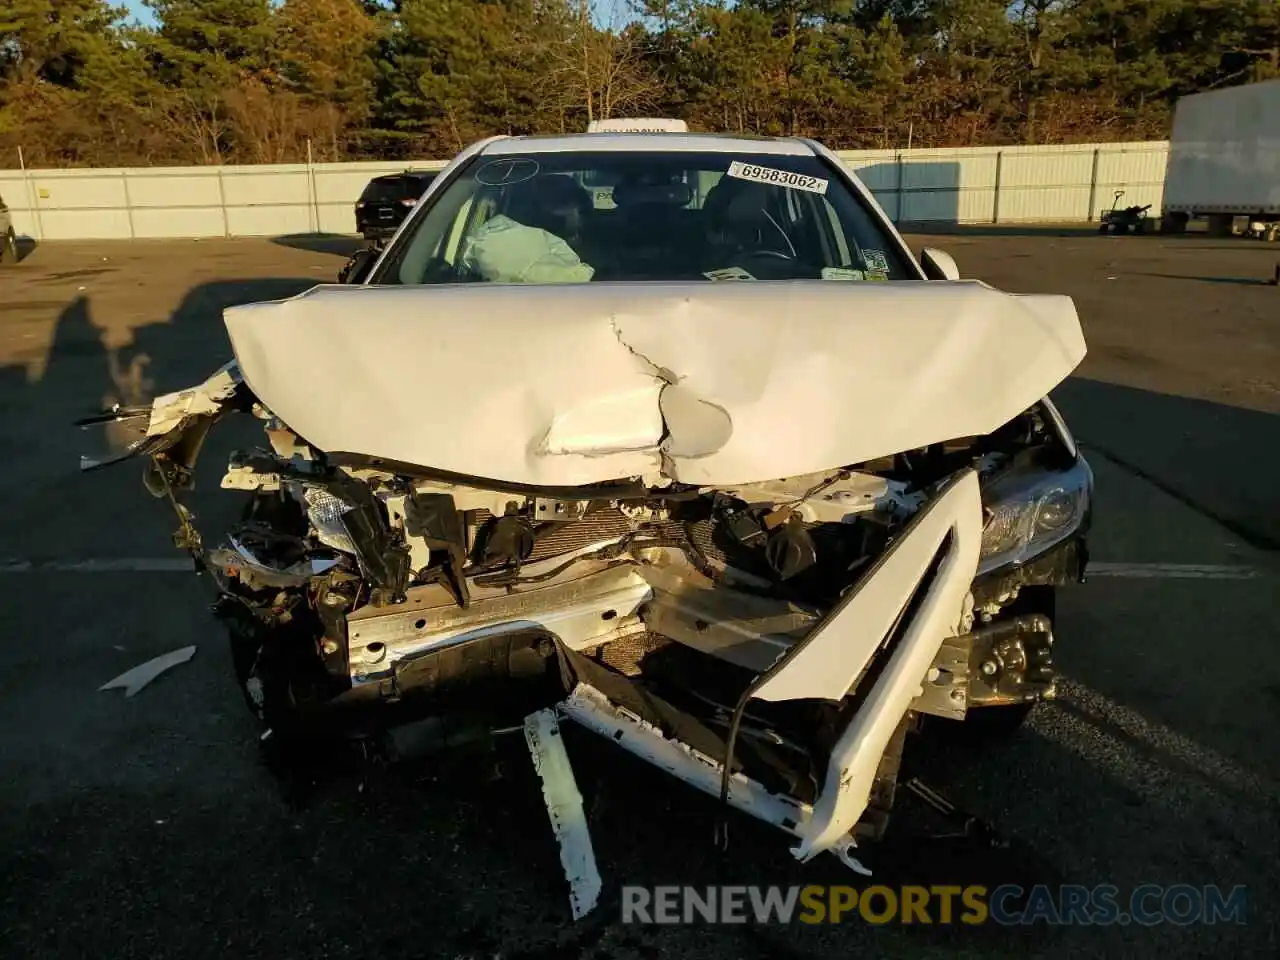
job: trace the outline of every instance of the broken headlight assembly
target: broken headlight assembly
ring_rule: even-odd
[[[983,574],[1002,567],[1021,564],[1041,554],[1081,530],[1090,514],[1093,478],[1091,469],[1082,457],[1077,457],[1073,465],[1064,471],[1035,470],[1013,473],[996,481],[985,491],[986,513],[978,573]]]

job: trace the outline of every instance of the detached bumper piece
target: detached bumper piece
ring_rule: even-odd
[[[561,646],[565,672],[575,685],[555,711],[694,787],[792,835],[797,841],[791,853],[802,862],[829,851],[858,874],[870,875],[855,855],[861,818],[877,802],[887,758],[895,780],[904,722],[946,637],[952,635],[977,563],[981,531],[981,510],[976,475],[963,474],[914,519],[874,567],[810,633],[746,686],[724,738],[711,719],[689,713],[644,689],[643,679],[622,677]],[[816,771],[817,789],[808,793],[783,787],[769,772],[769,753],[760,742],[737,744],[751,702],[824,701],[839,708],[824,770]],[[564,786],[567,767],[544,756],[551,733],[545,715],[534,714],[526,722],[553,824],[557,831],[576,916],[595,880],[584,864],[584,843],[573,801],[577,790]],[[559,792],[547,782],[551,763],[556,764]]]

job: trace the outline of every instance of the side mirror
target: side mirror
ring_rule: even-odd
[[[367,278],[378,258],[380,251],[365,247],[356,251],[347,261],[338,274],[338,282],[342,284],[363,284]]]
[[[958,267],[954,259],[947,252],[934,248],[924,248],[921,253],[920,262],[926,276],[929,280],[937,280],[954,281],[961,279]]]

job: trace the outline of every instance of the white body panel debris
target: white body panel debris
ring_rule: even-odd
[[[695,484],[737,484],[812,473],[954,438],[990,433],[1044,396],[1079,364],[1086,348],[1070,297],[1006,294],[973,281],[873,284],[790,281],[745,283],[686,282],[352,287],[320,286],[289,300],[232,307],[223,316],[244,377],[259,401],[317,448],[526,485],[585,485],[627,477],[668,478]],[[521,349],[503,352],[503,377],[477,376],[474,360],[517,341]],[[665,416],[661,398],[674,383],[683,397]],[[448,398],[448,416],[423,415]],[[342,384],[342,389],[316,390],[316,383]],[[430,358],[431,377],[422,376],[424,358]]]
[[[579,684],[559,709],[564,715],[616,745],[708,795],[720,796],[723,764],[677,740],[665,737],[659,729],[609,701],[602,693],[586,684]],[[813,806],[782,794],[769,793],[760,783],[736,772],[729,777],[728,804],[733,807],[797,837],[804,836],[813,815]],[[832,852],[852,870],[869,877],[872,873],[848,852],[855,844],[850,834],[842,843],[832,845]]]
[[[802,862],[837,846],[852,830],[867,807],[877,768],[894,732],[922,688],[927,673],[945,638],[955,635],[963,601],[976,572],[982,532],[982,515],[977,476],[969,471],[934,502],[915,529],[905,535],[888,555],[881,571],[864,582],[866,588],[854,591],[855,602],[843,611],[857,617],[859,593],[879,595],[867,598],[873,603],[896,601],[899,609],[916,590],[941,545],[947,544],[933,579],[885,667],[855,715],[833,747],[814,810],[793,852]],[[839,631],[817,635],[800,653],[795,662],[808,668],[807,685],[790,688],[791,697],[823,696],[816,692],[825,681],[810,671],[838,653],[830,649],[842,639]],[[820,647],[816,657],[802,664],[803,654]],[[879,642],[886,643],[893,630],[891,623]],[[891,598],[881,592],[891,586],[895,595]],[[785,668],[775,675],[780,679],[789,672]]]
[[[189,661],[194,655],[197,649],[194,645],[181,648],[155,658],[139,665],[121,674],[99,687],[99,691],[121,688],[125,690],[125,697],[132,697],[162,673],[173,667]]]
[[[544,709],[530,715],[525,719],[524,732],[534,766],[541,780],[547,812],[560,849],[561,862],[570,888],[570,899],[573,919],[577,920],[595,908],[601,891],[602,883],[596,864],[582,801],[559,728],[556,710]]]

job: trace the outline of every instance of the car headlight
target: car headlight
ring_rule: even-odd
[[[1014,474],[996,481],[985,493],[987,518],[983,533],[978,573],[982,574],[1003,566],[1022,563],[1044,552],[1076,532],[1088,516],[1093,479],[1091,470],[1084,458],[1078,458],[1067,471],[1038,471]]]
[[[320,542],[342,552],[353,554],[357,554],[357,549],[347,530],[343,518],[354,507],[320,487],[307,486],[303,494],[309,520]]]

